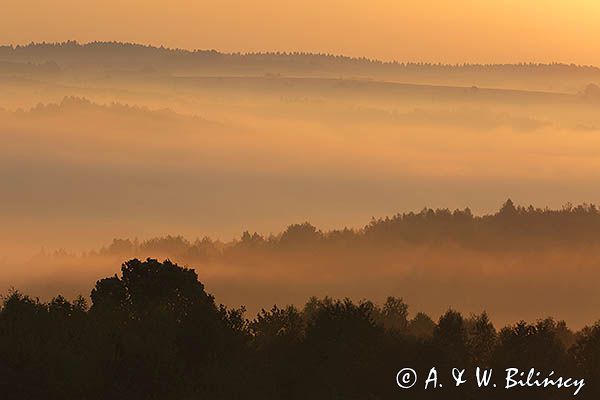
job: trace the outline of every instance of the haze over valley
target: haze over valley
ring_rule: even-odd
[[[500,247],[474,250],[443,240],[442,244],[401,245],[402,250],[362,249],[361,257],[317,252],[303,263],[288,255],[281,259],[270,255],[252,267],[236,258],[206,260],[187,258],[162,250],[78,258],[109,245],[114,238],[146,240],[169,235],[186,237],[191,243],[206,236],[225,244],[237,242],[244,231],[277,238],[290,224],[309,222],[324,232],[346,227],[360,231],[371,219],[428,208],[469,209],[476,215],[494,214],[509,197],[519,204],[560,209],[563,205],[598,202],[600,170],[600,70],[596,67],[558,64],[456,65],[391,62],[304,53],[225,54],[214,51],[175,50],[130,44],[71,42],[0,47],[0,185],[2,230],[0,234],[2,282],[43,297],[58,290],[86,294],[92,281],[117,270],[125,255],[170,257],[195,267],[226,303],[238,304],[241,291],[252,291],[251,311],[274,303],[302,301],[310,294],[376,298],[400,294],[424,311],[439,313],[451,303],[474,313],[487,306],[501,321],[540,315],[540,303],[524,307],[522,315],[500,296],[510,286],[518,302],[521,280],[543,275],[539,297],[549,300],[581,278],[572,268],[589,278],[571,305],[592,301],[597,274],[593,268],[596,251],[563,243],[552,253],[532,255],[521,249],[501,254]],[[590,322],[592,314],[565,306],[559,315],[580,324]],[[444,291],[449,279],[470,289],[467,297]],[[297,288],[297,292],[277,289],[284,281]],[[424,295],[423,288],[435,288],[439,296]]]

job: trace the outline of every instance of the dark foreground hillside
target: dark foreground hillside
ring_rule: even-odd
[[[409,316],[408,307],[401,299],[390,297],[382,307],[370,302],[311,298],[302,309],[275,306],[250,320],[245,319],[244,309],[229,309],[219,306],[198,280],[195,272],[167,261],[133,259],[123,264],[122,275],[99,280],[91,293],[91,306],[82,297],[71,302],[60,296],[45,304],[14,291],[5,297],[0,314],[0,390],[6,399],[325,399],[459,398],[565,399],[573,396],[574,388],[504,389],[500,376],[498,388],[476,389],[471,372],[478,366],[500,372],[509,367],[542,371],[542,378],[552,371],[563,377],[585,378],[585,385],[577,396],[588,399],[597,398],[600,388],[597,382],[600,370],[600,324],[573,334],[563,322],[546,319],[532,323],[520,322],[497,331],[485,313],[467,317],[450,309],[435,323],[424,313]],[[407,366],[419,373],[419,382],[411,389],[402,390],[396,382],[396,373]],[[424,390],[425,376],[432,366],[437,368],[443,388]],[[452,368],[467,368],[468,383],[453,389]]]

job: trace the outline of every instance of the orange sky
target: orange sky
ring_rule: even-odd
[[[128,41],[187,48],[212,48],[223,51],[295,50],[333,53],[403,61],[462,62],[517,62],[522,61],[549,62],[553,61],[600,65],[600,0],[490,0],[486,1],[394,0],[104,0],[3,0],[0,12],[0,42],[14,44],[35,41],[59,41],[74,39],[81,41],[102,40]]]

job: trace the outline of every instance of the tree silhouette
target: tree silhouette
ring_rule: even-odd
[[[486,313],[465,318],[457,311],[449,310],[435,323],[426,314],[418,313],[410,320],[408,307],[400,298],[390,297],[381,307],[371,302],[310,298],[302,310],[289,306],[263,310],[252,320],[245,320],[242,309],[228,309],[215,303],[193,271],[168,261],[131,259],[123,264],[120,275],[99,280],[92,291],[90,308],[82,297],[70,301],[60,295],[45,303],[14,291],[4,297],[0,311],[0,382],[3,398],[17,399],[163,399],[167,398],[262,399],[353,399],[389,399],[404,395],[414,399],[449,398],[505,398],[506,391],[476,390],[473,384],[441,391],[424,391],[420,386],[404,392],[395,385],[395,375],[401,367],[414,367],[422,377],[435,365],[445,381],[451,379],[450,368],[493,367],[499,375],[506,367],[532,368],[590,380],[579,397],[597,398],[600,388],[594,380],[600,370],[600,328],[598,324],[573,334],[563,322],[545,319],[532,324],[522,322],[503,328],[498,334]],[[564,399],[565,392],[557,389],[520,389],[509,392],[512,399]]]

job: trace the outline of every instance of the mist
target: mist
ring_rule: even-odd
[[[113,238],[147,239],[178,234],[193,240],[207,236],[228,244],[246,231],[278,235],[290,224],[308,221],[321,229],[362,228],[370,219],[425,208],[469,208],[478,214],[494,213],[509,196],[519,204],[558,208],[567,203],[595,202],[599,197],[600,153],[600,73],[595,68],[568,66],[446,67],[394,65],[321,56],[198,55],[145,48],[129,60],[108,45],[86,47],[73,44],[60,48],[2,49],[0,60],[0,182],[0,242],[3,291],[12,286],[45,298],[58,292],[87,295],[96,279],[116,273],[124,257],[176,257],[168,252],[127,253],[119,256],[85,255],[110,243]],[[485,309],[501,322],[539,317],[549,309],[578,327],[594,321],[597,248],[567,243],[540,254],[522,250],[472,249],[446,244],[404,245],[392,250],[362,249],[278,257],[270,255],[250,261],[241,258],[211,260],[175,259],[194,267],[219,300],[232,305],[246,304],[252,313],[268,305],[300,302],[312,295],[382,299],[389,295],[401,295],[416,309],[439,315],[449,305],[474,313]]]

